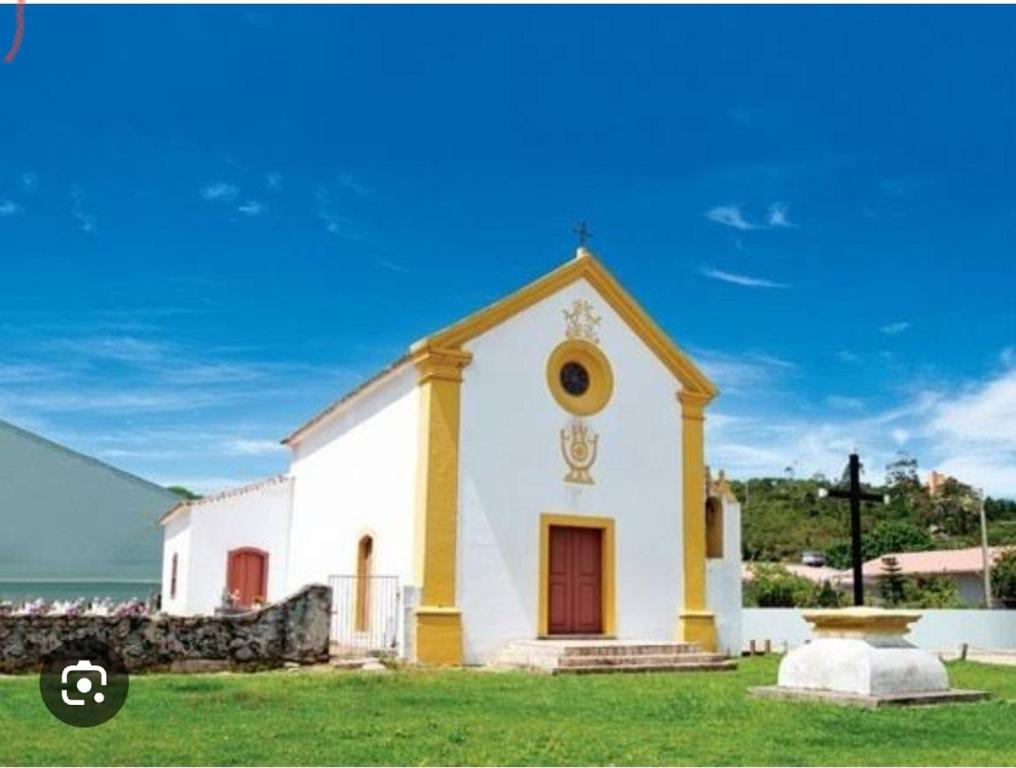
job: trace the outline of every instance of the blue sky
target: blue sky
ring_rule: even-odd
[[[997,493],[1016,496],[1016,181],[1016,10],[1005,7],[437,7],[28,7],[25,42],[14,64],[0,67],[4,109],[0,129],[0,416],[156,481],[207,490],[282,470],[287,459],[277,439],[424,335],[571,258],[575,220],[589,220],[596,253],[724,390],[709,419],[709,462],[734,474],[837,472],[851,447],[863,451],[873,480],[898,449]],[[13,31],[13,7],[0,20],[0,40]]]

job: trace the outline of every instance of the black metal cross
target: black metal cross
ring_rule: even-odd
[[[857,454],[849,454],[849,486],[846,490],[832,489],[828,491],[828,497],[850,500],[854,604],[858,606],[864,606],[863,567],[863,558],[861,536],[861,523],[860,510],[862,501],[875,502],[883,502],[884,498],[880,495],[862,492],[860,478],[860,461]]]
[[[579,247],[584,248],[591,237],[591,234],[587,227],[586,222],[582,221],[577,224],[573,229],[573,232],[579,236]]]

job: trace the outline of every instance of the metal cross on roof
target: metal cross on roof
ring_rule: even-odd
[[[573,232],[578,235],[579,241],[579,247],[582,248],[586,247],[588,241],[592,236],[587,226],[585,221],[581,221],[573,228]]]

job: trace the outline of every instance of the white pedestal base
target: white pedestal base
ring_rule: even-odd
[[[949,681],[945,667],[934,655],[910,644],[901,637],[882,637],[867,638],[843,638],[821,637],[788,653],[781,663],[778,678],[778,687],[805,690],[823,690],[867,696],[938,692],[949,691]]]
[[[814,625],[816,639],[789,652],[780,663],[777,686],[752,689],[756,695],[777,698],[820,700],[873,707],[895,704],[925,704],[981,700],[988,696],[981,692],[950,689],[947,670],[936,656],[909,643],[903,637],[911,623],[920,617],[916,612],[857,608],[839,610],[805,611],[803,617]]]

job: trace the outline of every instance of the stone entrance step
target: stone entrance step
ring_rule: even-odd
[[[706,652],[694,643],[656,641],[588,639],[513,640],[498,656],[491,666],[527,669],[557,674],[626,672],[716,670],[736,668],[736,664],[720,655]]]

